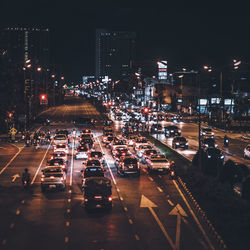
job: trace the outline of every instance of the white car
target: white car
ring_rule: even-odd
[[[146,160],[147,166],[149,171],[154,171],[152,170],[160,171],[164,172],[169,171],[170,167],[170,162],[166,158],[164,154],[154,154],[156,155],[152,155]]]
[[[211,128],[201,128],[201,136],[214,138],[214,131],[213,133]]]
[[[137,152],[138,149],[140,145],[147,145],[148,143],[147,139],[144,137],[137,137],[139,138],[135,139],[133,146],[136,152]]]
[[[57,143],[59,144],[55,144],[54,147],[54,152],[60,151],[64,151],[66,153],[64,154],[69,154],[69,150],[68,145],[64,143],[65,144],[61,143]]]
[[[245,147],[244,152],[243,154],[244,158],[250,158],[250,144],[249,144]]]
[[[129,146],[133,146],[135,140],[138,136],[134,134],[131,134],[131,136],[130,134],[126,140],[127,145]]]
[[[66,135],[62,134],[58,135],[57,134],[54,138],[54,144],[66,144],[68,141],[68,139]]]

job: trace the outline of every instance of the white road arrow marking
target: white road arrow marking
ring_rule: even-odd
[[[21,177],[20,176],[19,174],[16,174],[12,176],[13,178],[12,177],[12,181],[13,183],[16,179],[17,178]]]
[[[174,244],[164,227],[160,220],[153,209],[153,207],[158,207],[158,206],[146,197],[143,195],[142,194],[141,200],[140,207],[147,207],[153,216],[163,233],[173,250],[174,248],[175,250],[175,246]]]
[[[187,217],[187,215],[183,208],[182,209],[181,205],[177,204],[171,211],[169,214],[170,215],[176,215],[177,217],[176,235],[176,250],[179,250],[180,248],[180,240],[181,224],[181,220],[182,216],[185,217]]]

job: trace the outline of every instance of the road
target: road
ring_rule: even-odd
[[[225,134],[222,130],[212,129],[214,133],[215,142],[222,151],[225,157],[225,161],[231,158],[234,162],[245,164],[250,170],[250,159],[243,158],[243,150],[250,142],[241,138],[242,134],[227,133],[228,138],[230,143],[229,147],[224,147],[224,136]],[[182,122],[175,124],[165,121],[161,121],[162,127],[170,125],[176,125],[181,131],[181,135],[187,139],[189,143],[189,149],[177,149],[176,151],[181,154],[188,159],[192,160],[194,156],[198,149],[198,125],[195,123],[186,123]],[[154,134],[153,136],[161,141],[165,143],[172,148],[172,142],[173,138],[168,138],[163,134],[157,134],[159,135]],[[121,122],[116,121],[115,124],[118,129],[121,125]],[[149,121],[150,126],[154,123]],[[204,127],[207,125],[201,125]]]
[[[106,176],[112,180],[113,194],[113,208],[111,212],[99,211],[88,213],[84,210],[81,186],[81,177],[82,161],[73,159],[75,147],[78,143],[78,138],[81,128],[72,126],[71,120],[77,117],[92,117],[101,120],[101,116],[95,108],[85,101],[78,100],[49,110],[43,113],[43,116],[51,118],[54,122],[49,126],[38,128],[42,131],[49,128],[54,134],[56,129],[66,129],[70,131],[76,128],[77,136],[70,138],[70,151],[67,178],[67,188],[65,192],[50,192],[42,193],[40,186],[41,170],[45,165],[52,152],[51,145],[43,145],[37,149],[33,147],[24,147],[22,142],[14,144],[0,143],[0,204],[1,208],[0,219],[0,237],[2,249],[92,249],[218,249],[216,242],[210,234],[203,222],[196,213],[186,197],[180,189],[176,181],[170,179],[168,175],[149,174],[144,164],[140,165],[142,170],[140,177],[134,177],[122,178],[117,176],[113,158],[108,149],[104,148],[101,142],[101,127],[92,128],[95,138],[95,149],[104,151],[107,163]],[[32,189],[24,191],[21,184],[20,177],[25,167],[28,167],[32,177]]]

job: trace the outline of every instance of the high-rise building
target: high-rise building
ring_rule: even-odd
[[[42,67],[48,67],[50,60],[50,50],[49,33],[49,29],[27,28],[23,28],[17,27],[19,28],[6,28],[0,31],[0,48],[6,50],[10,59],[14,62],[25,66],[25,61],[29,59],[31,60],[31,62]]]
[[[117,79],[127,78],[131,72],[132,64],[133,66],[134,54],[135,40],[136,36],[135,32],[121,31],[111,31],[100,29],[96,30],[96,55],[95,53],[96,58],[95,65],[96,63],[95,72],[95,78],[101,78],[107,76],[113,80],[119,80]]]

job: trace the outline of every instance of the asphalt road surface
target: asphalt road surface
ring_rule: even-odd
[[[74,160],[74,149],[78,144],[78,136],[82,128],[73,126],[71,121],[78,117],[93,117],[101,121],[102,117],[95,108],[85,101],[77,100],[62,106],[51,109],[43,113],[43,117],[47,117],[55,121],[49,126],[43,126],[35,128],[43,131],[48,129],[54,134],[56,129],[66,129],[71,132],[74,127],[77,131],[77,137],[70,136],[70,150],[67,177],[67,186],[66,191],[53,191],[42,193],[40,185],[41,169],[45,167],[52,151],[51,145],[43,145],[36,149],[33,145],[26,148],[22,142],[13,144],[7,143],[0,143],[0,205],[1,209],[0,218],[0,241],[2,249],[54,249],[179,249],[218,249],[218,246],[180,188],[175,180],[170,179],[168,175],[158,174],[148,174],[145,165],[141,164],[141,177],[119,177],[116,172],[114,161],[109,149],[104,148],[101,142],[101,127],[92,128],[95,138],[95,148],[104,152],[107,163],[105,175],[112,180],[113,194],[113,210],[108,212],[102,210],[89,213],[84,210],[81,186],[81,180],[82,160]],[[26,166],[29,170],[32,178],[32,186],[30,190],[23,190],[20,177]]]

